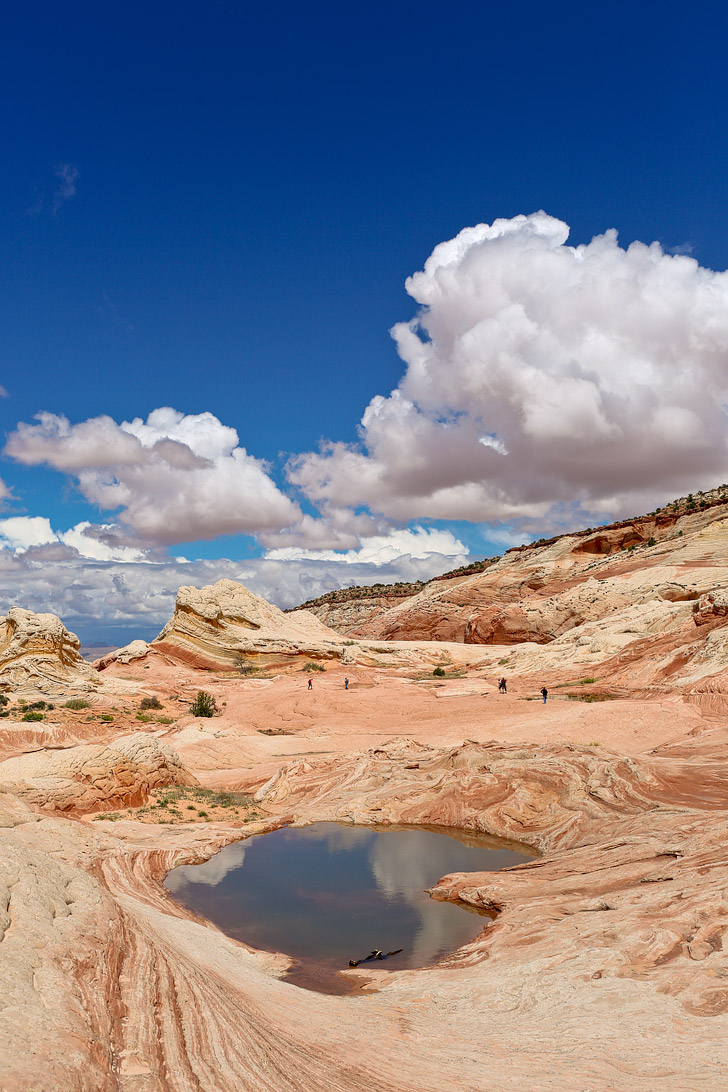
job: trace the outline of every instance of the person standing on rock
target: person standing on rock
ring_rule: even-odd
[[[502,677],[499,681],[498,688],[499,692],[503,693],[507,693],[507,682],[505,677]]]
[[[312,690],[312,678],[309,677],[308,680],[308,690]]]
[[[545,704],[547,700],[548,692],[547,688],[545,686],[541,688],[541,694],[543,698],[543,703]]]
[[[344,684],[345,690],[347,690],[348,692],[349,682],[348,677],[344,677]]]

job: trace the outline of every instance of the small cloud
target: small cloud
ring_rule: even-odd
[[[495,434],[490,434],[479,437],[478,442],[485,447],[491,448],[500,454],[504,455],[508,455],[508,450],[504,442],[499,439]]]
[[[415,527],[410,529],[391,530],[388,534],[372,536],[364,539],[358,548],[344,550],[318,549],[314,547],[286,547],[269,549],[265,555],[266,560],[287,561],[315,560],[348,564],[366,564],[378,566],[392,563],[403,557],[422,561],[433,555],[457,559],[464,562],[469,552],[468,548],[447,529]]]
[[[0,386],[0,397],[9,397],[8,393],[5,387],[1,385]]]
[[[75,166],[68,163],[58,163],[53,170],[57,181],[52,194],[35,187],[33,202],[26,211],[28,216],[35,218],[47,210],[51,216],[55,216],[65,202],[74,197],[77,191],[77,183],[80,176],[80,170]]]
[[[55,168],[55,173],[58,180],[59,184],[53,196],[52,211],[54,215],[60,209],[64,202],[71,199],[76,194],[77,190],[76,184],[80,176],[80,170],[71,164],[65,163],[60,163]]]
[[[103,303],[96,306],[96,310],[101,319],[113,323],[122,327],[128,331],[133,333],[134,328],[133,324],[129,323],[125,318],[120,315],[117,305],[111,300],[107,293],[103,292]]]

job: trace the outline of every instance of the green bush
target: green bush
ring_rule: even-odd
[[[656,545],[656,541],[654,537],[651,537],[648,541],[647,545],[651,547]]]
[[[4,707],[8,705],[8,698],[4,694],[0,694],[0,707]]]
[[[36,711],[32,711],[24,714],[21,720],[28,722],[33,722],[42,721],[44,717],[43,713]]]
[[[308,662],[301,667],[301,671],[306,673],[315,672],[324,672],[325,668],[323,665],[316,662]]]
[[[441,667],[436,667],[433,671],[433,676],[438,677],[444,677],[446,674],[445,670]]]
[[[100,719],[104,722],[113,722],[114,718],[113,715],[109,714],[103,714]]]
[[[75,710],[80,710],[89,708],[90,704],[87,700],[80,698],[74,698],[69,700],[64,704],[64,708]]]
[[[217,711],[217,707],[215,699],[210,693],[200,690],[190,708],[191,715],[198,717],[210,718],[214,716]]]
[[[150,709],[159,710],[163,708],[162,704],[157,696],[150,696],[143,698],[140,704],[140,710],[143,711]]]

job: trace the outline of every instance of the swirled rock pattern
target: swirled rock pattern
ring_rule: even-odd
[[[319,658],[334,658],[343,652],[343,640],[306,611],[286,613],[252,593],[244,585],[225,579],[203,588],[181,587],[178,592],[174,615],[151,646],[154,650],[174,660],[199,668],[215,669],[237,667],[244,658],[279,660],[302,655]]]
[[[56,694],[71,690],[82,692],[98,688],[101,684],[98,676],[80,655],[80,641],[76,635],[68,631],[56,615],[45,613],[39,614],[14,606],[4,618],[0,618],[0,690],[9,691],[18,697]]]
[[[38,816],[15,798],[0,803],[0,982],[6,1006],[0,1016],[0,1048],[8,1092],[38,1085],[48,1092],[136,1092],[264,1090],[379,1092],[539,1088],[551,1092],[642,1092],[722,1089],[726,1057],[728,953],[722,949],[728,918],[725,877],[725,772],[709,754],[700,761],[701,791],[696,793],[686,759],[668,753],[637,759],[580,748],[467,744],[446,750],[401,741],[346,758],[304,758],[289,762],[261,794],[271,813],[268,825],[319,818],[460,825],[515,835],[541,848],[544,857],[500,873],[444,876],[433,894],[499,915],[474,941],[434,968],[401,972],[349,972],[359,996],[332,997],[308,993],[280,980],[285,958],[252,951],[190,917],[170,900],[158,881],[172,865],[207,855],[235,836],[234,830],[197,825],[164,830],[123,823],[83,824]],[[664,1052],[664,1042],[680,1042],[680,1051]]]
[[[0,763],[0,791],[11,792],[34,804],[53,811],[85,813],[101,808],[138,805],[145,801],[151,788],[171,784],[193,784],[197,781],[184,766],[170,746],[149,733],[138,733],[115,740],[107,745],[87,744],[56,751],[41,751],[10,758]]]
[[[0,1090],[6,1092],[386,1092],[484,1092],[723,1092],[728,1068],[728,720],[728,517],[714,497],[704,509],[650,517],[510,553],[484,571],[441,582],[376,619],[376,639],[343,640],[303,611],[283,615],[234,583],[181,591],[175,616],[152,646],[134,646],[101,666],[93,704],[78,711],[57,706],[40,724],[22,721],[19,702],[0,722],[0,949]],[[311,993],[282,980],[288,956],[251,950],[180,908],[160,882],[170,867],[203,859],[232,841],[282,825],[321,820],[368,824],[410,824],[488,832],[529,845],[538,856],[511,870],[441,876],[432,896],[473,911],[473,940],[433,967],[395,972],[361,967],[345,973],[352,992],[344,997]],[[100,818],[99,812],[141,802],[153,786],[195,780],[208,788],[254,793],[257,820],[243,826],[177,817],[177,825]],[[67,636],[51,647],[45,679],[74,691],[76,675],[62,683]],[[204,720],[190,716],[188,703],[200,687],[214,693],[220,714]],[[154,694],[163,699],[162,715],[137,735],[139,698]],[[269,667],[261,675],[236,673],[240,657]],[[393,635],[455,638],[455,643],[388,640]],[[300,657],[320,661],[309,690]]]

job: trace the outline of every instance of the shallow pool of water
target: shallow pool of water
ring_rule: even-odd
[[[521,863],[533,855],[527,848],[485,837],[421,828],[372,828],[321,822],[303,828],[288,827],[229,845],[202,865],[176,867],[166,878],[166,886],[183,905],[210,920],[227,934],[258,949],[287,953],[297,961],[286,978],[298,984],[327,992],[345,992],[351,985],[336,972],[348,968],[350,959],[364,959],[374,949],[387,953],[402,949],[400,954],[361,964],[361,969],[398,969],[426,966],[475,938],[487,923],[482,915],[466,911],[463,907],[430,899],[426,891],[448,872],[496,870]]]

